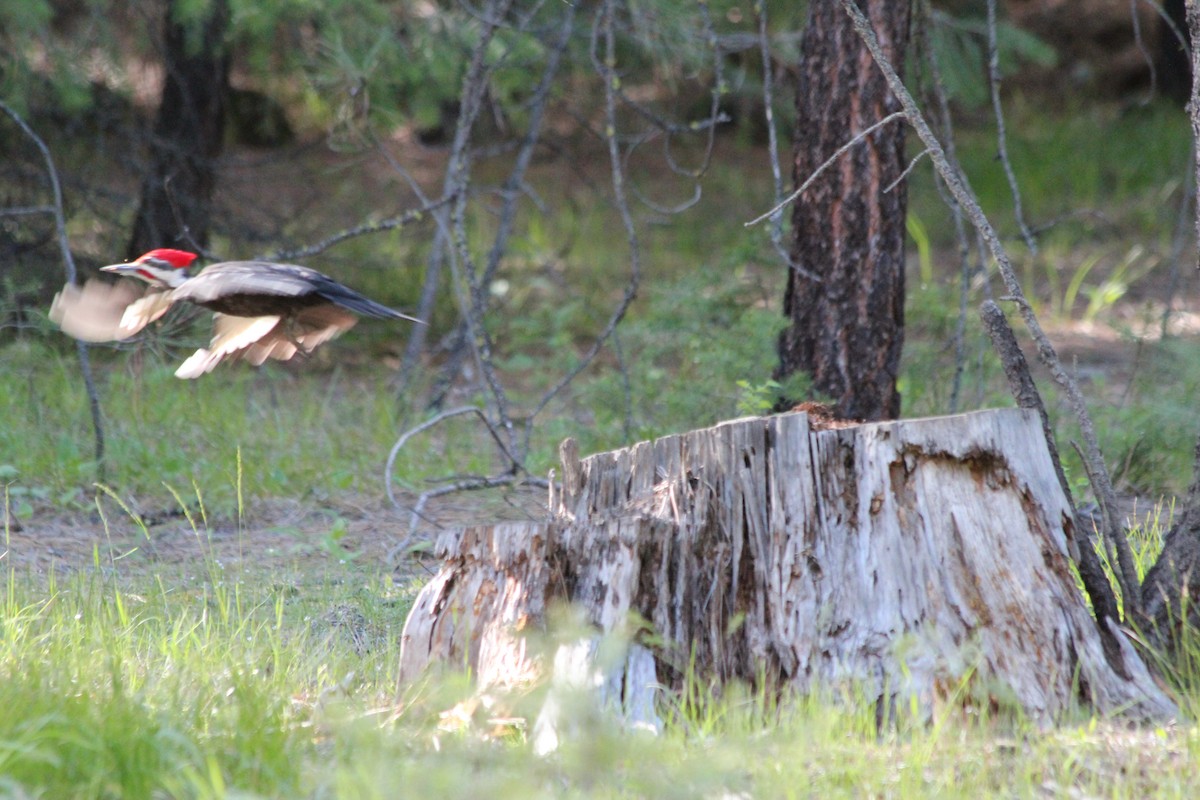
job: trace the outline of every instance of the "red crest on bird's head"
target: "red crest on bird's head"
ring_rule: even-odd
[[[168,248],[159,248],[150,251],[137,258],[134,263],[139,263],[151,260],[163,262],[175,268],[180,269],[190,266],[197,257],[196,253]]]

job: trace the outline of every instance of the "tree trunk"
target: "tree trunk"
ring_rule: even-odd
[[[873,420],[897,418],[901,408],[896,383],[903,340],[906,190],[904,180],[893,186],[904,171],[904,122],[895,121],[868,135],[823,172],[793,205],[793,246],[783,309],[791,323],[780,336],[778,378],[800,371],[811,374],[813,390],[834,400],[839,416],[850,419]],[[794,181],[802,185],[836,150],[900,107],[838,0],[813,0],[802,42],[796,98],[797,120],[794,136]],[[890,62],[901,70],[909,35],[910,4],[904,1],[862,0]]]
[[[627,718],[647,722],[647,698],[657,685],[679,690],[692,670],[700,680],[743,681],[762,689],[863,697],[885,721],[914,702],[928,715],[939,702],[1016,705],[1035,721],[1047,723],[1082,702],[1101,712],[1163,719],[1176,712],[1123,637],[1116,656],[1108,655],[1069,566],[1071,513],[1054,471],[1036,413],[1010,409],[939,418],[814,430],[806,413],[744,419],[579,460],[564,446],[563,483],[549,522],[475,527],[442,535],[435,546],[443,567],[418,597],[403,631],[400,679],[410,682],[435,661],[467,666],[485,687],[519,686],[553,670],[556,682],[598,687]],[[600,662],[594,641],[567,642],[552,658],[536,653],[528,633],[544,628],[548,608],[561,602],[577,605],[597,636],[635,630],[626,658]],[[537,737],[553,745],[558,711],[550,709]],[[639,636],[630,620],[643,620],[649,636]]]
[[[213,0],[207,16],[201,20],[185,22],[179,19],[177,2],[168,3],[164,25],[164,85],[150,148],[148,171],[142,183],[140,204],[127,254],[130,259],[156,247],[203,248],[207,243],[211,214],[211,203],[216,180],[216,160],[222,152],[228,94],[228,57],[225,39],[229,16],[227,0]]]
[[[1182,105],[1187,103],[1191,96],[1192,74],[1191,56],[1185,46],[1189,33],[1185,0],[1165,0],[1161,3],[1163,16],[1158,18],[1158,41],[1155,56],[1155,66],[1159,85],[1164,95]]]

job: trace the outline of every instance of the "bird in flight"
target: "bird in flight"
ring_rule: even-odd
[[[269,359],[285,361],[300,353],[306,354],[355,325],[358,315],[424,322],[371,300],[318,271],[302,266],[253,260],[215,263],[192,275],[189,268],[198,256],[190,252],[160,247],[129,262],[102,267],[102,271],[139,279],[151,287],[144,294],[125,281],[114,285],[92,280],[81,286],[69,283],[53,299],[49,317],[67,334],[85,341],[114,341],[129,338],[160,317],[177,301],[188,302],[214,311],[213,336],[207,348],[198,349],[174,374],[188,380],[210,372],[220,361],[244,359],[257,366]]]

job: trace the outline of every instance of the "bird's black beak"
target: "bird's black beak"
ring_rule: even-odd
[[[134,271],[137,267],[137,265],[132,263],[120,263],[105,266],[100,268],[100,271],[110,272],[120,274]]]

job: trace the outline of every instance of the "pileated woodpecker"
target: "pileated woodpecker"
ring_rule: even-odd
[[[123,282],[113,286],[93,280],[81,287],[69,283],[54,299],[49,317],[71,336],[88,341],[111,341],[129,338],[163,315],[176,301],[186,301],[214,311],[214,334],[208,348],[199,349],[179,367],[175,374],[178,378],[195,378],[212,370],[220,361],[244,358],[256,366],[268,359],[288,360],[298,352],[309,353],[322,343],[346,331],[358,321],[355,315],[421,321],[375,302],[315,270],[301,266],[260,261],[234,261],[212,264],[193,276],[187,271],[197,256],[192,252],[170,249],[155,249],[132,261],[103,267],[102,271],[133,277],[151,285],[144,297]]]

